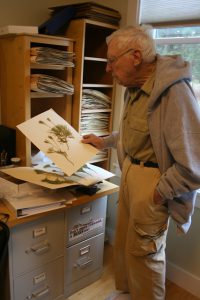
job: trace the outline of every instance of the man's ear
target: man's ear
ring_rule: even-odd
[[[141,51],[137,50],[136,49],[133,53],[134,59],[134,65],[137,66],[141,64],[142,60],[142,55]]]

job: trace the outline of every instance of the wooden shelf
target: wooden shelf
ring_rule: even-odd
[[[100,62],[107,63],[107,59],[103,58],[89,57],[84,57],[84,60],[87,61],[87,60],[90,61],[95,61]]]
[[[35,35],[23,34],[17,34],[19,35],[5,36],[0,36],[0,53],[1,57],[0,72],[1,88],[2,120],[2,124],[11,128],[16,128],[17,125],[46,110],[52,108],[62,117],[70,123],[71,123],[72,100],[72,96],[63,94],[34,92],[30,91],[30,78],[31,74],[35,74],[35,70],[40,69],[40,72],[51,76],[55,76],[72,84],[72,68],[59,67],[54,65],[36,64],[31,63],[30,56],[30,51],[31,47],[39,46],[44,47],[49,47],[72,52],[74,51],[74,40],[60,37],[36,34]],[[16,138],[16,155],[21,158],[22,165],[31,165],[31,152],[32,148],[30,142],[21,132],[17,131]],[[33,100],[37,98],[37,102]]]
[[[85,109],[81,111],[83,115],[84,114],[90,114],[94,113],[103,112],[108,113],[106,112],[110,113],[113,111],[110,109]]]
[[[83,88],[89,87],[87,88],[95,88],[93,89],[98,88],[96,89],[101,88],[114,88],[114,85],[112,84],[98,84],[86,83],[88,84],[84,83],[82,84]]]
[[[50,69],[55,70],[63,70],[67,67],[64,67],[61,65],[43,64],[39,63],[31,63],[30,66],[31,69],[41,69],[52,70]]]
[[[49,93],[35,92],[31,92],[30,97],[31,95],[32,100],[34,97],[35,99],[38,98],[38,99],[41,98],[50,98],[54,97],[52,98],[58,98],[66,96],[64,95],[66,94],[54,93]]]
[[[81,115],[88,113],[93,114],[101,112],[101,113],[109,113],[108,131],[96,134],[100,136],[109,134],[112,130],[112,123],[114,103],[114,96],[115,85],[113,81],[112,75],[106,72],[107,56],[107,50],[106,37],[110,35],[113,31],[117,29],[117,26],[116,26],[101,22],[87,19],[75,19],[77,20],[72,20],[67,28],[66,35],[68,37],[76,40],[75,46],[76,58],[76,67],[74,71],[74,79],[75,93],[73,98],[72,121],[72,125],[79,133],[81,129]],[[82,109],[81,105],[82,101],[82,93],[85,88],[97,90],[110,97],[111,101],[111,109],[98,109],[92,110]],[[109,153],[106,159],[102,160],[102,166],[109,169]]]

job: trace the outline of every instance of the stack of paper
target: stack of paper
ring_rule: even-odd
[[[73,194],[69,190],[65,189],[54,190],[50,191],[47,189],[41,189],[41,190],[34,193],[31,193],[33,192],[16,195],[11,196],[13,197],[4,197],[4,202],[8,208],[12,210],[15,213],[16,217],[24,217],[30,215],[41,213],[47,211],[54,210],[61,207],[66,206],[66,202],[71,202],[76,199]]]
[[[109,133],[109,114],[107,113],[97,113],[93,114],[89,113],[85,113],[81,115],[81,134],[96,133],[94,134],[101,135],[108,135]]]
[[[74,87],[72,84],[60,79],[59,78],[43,74],[32,74],[31,77],[31,90],[34,91],[39,92],[58,93],[72,95],[74,92]]]
[[[73,19],[80,18],[85,18],[95,20],[112,24],[118,25],[119,21],[121,17],[120,13],[116,10],[101,4],[98,4],[94,2],[85,2],[83,3],[78,3],[60,6],[50,8],[52,11],[52,15],[55,16],[68,8],[71,9],[73,8],[75,10],[72,16]]]
[[[48,64],[59,65],[63,66],[64,67],[74,67],[74,65],[75,53],[61,50],[53,48],[45,47],[32,47],[30,50],[31,58],[30,58],[32,63]]]
[[[100,160],[108,158],[108,151],[106,150],[102,150],[98,152],[95,156],[95,157],[92,158],[91,163],[93,161]]]
[[[60,192],[55,194],[50,194],[43,189],[46,188],[54,190],[67,187],[80,185],[89,186],[108,178],[114,176],[114,174],[104,169],[88,163],[98,152],[96,148],[89,144],[85,144],[81,142],[81,135],[52,109],[40,114],[18,125],[17,128],[39,149],[46,155],[47,155],[52,163],[42,163],[32,167],[23,167],[7,168],[0,170],[5,174],[41,187],[41,191],[26,185],[19,189],[19,184],[13,183],[8,185],[17,189],[20,193],[7,194],[7,187],[4,191],[4,198],[15,210],[18,217],[56,208],[65,205],[66,201],[71,201],[73,197],[65,191],[64,193]]]
[[[53,164],[43,164],[41,163],[34,167],[22,167],[5,169],[1,172],[24,181],[25,180],[29,182],[46,188],[55,189],[68,187],[73,186],[81,185],[85,186],[89,186],[108,178],[114,176],[112,173],[97,166],[88,163],[84,165],[70,176],[68,176],[59,168]]]
[[[97,90],[89,89],[83,89],[82,102],[82,109],[109,109],[111,106],[111,101],[110,97],[109,97],[103,93]]]

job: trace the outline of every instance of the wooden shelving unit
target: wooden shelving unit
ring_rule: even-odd
[[[67,121],[71,124],[72,100],[72,96],[64,94],[46,93],[31,92],[30,87],[30,74],[41,73],[57,77],[70,83],[72,83],[72,77],[73,69],[71,68],[54,65],[36,64],[30,62],[30,50],[32,46],[50,47],[73,52],[74,40],[62,37],[51,36],[36,34],[37,35],[21,34],[2,36],[0,38],[0,55],[1,59],[0,70],[1,107],[2,119],[2,124],[12,128],[30,118],[48,109],[52,108]],[[25,138],[23,134],[17,131],[16,142],[16,155],[21,158],[22,165],[31,165],[31,155],[34,148],[29,141]]]
[[[75,39],[75,43],[74,47],[76,54],[76,66],[73,81],[75,88],[75,93],[73,97],[72,118],[72,124],[74,128],[82,134],[81,129],[81,116],[85,114],[93,113],[93,114],[101,112],[102,113],[108,115],[108,130],[98,135],[108,135],[112,130],[112,121],[114,102],[114,94],[115,86],[111,74],[106,73],[107,55],[106,37],[116,30],[117,26],[112,25],[87,19],[77,19],[71,21],[67,29],[66,34],[67,37]],[[84,88],[98,90],[111,98],[111,105],[110,109],[99,109],[88,110],[86,109],[82,110],[82,93]],[[95,162],[102,167],[109,169],[109,159],[110,153],[107,151],[106,157],[102,159],[94,159],[93,162]]]

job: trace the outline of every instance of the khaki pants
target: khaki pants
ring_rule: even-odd
[[[116,289],[129,292],[132,300],[165,300],[165,251],[166,237],[168,225],[168,212],[166,207],[162,205],[155,205],[153,202],[153,194],[157,183],[160,177],[159,169],[155,168],[149,168],[138,165],[131,164],[130,160],[127,157],[123,166],[122,177],[119,200],[118,217],[114,250]]]

